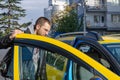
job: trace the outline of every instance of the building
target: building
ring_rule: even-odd
[[[86,25],[87,30],[95,30],[103,34],[110,33],[108,32],[112,33],[111,32],[115,33],[120,31],[120,0],[86,0],[85,3],[84,0],[81,0],[80,4],[81,2],[82,6],[79,6],[83,8],[82,10],[81,8],[82,12],[84,12]],[[85,4],[83,4],[84,2]],[[85,10],[85,13],[84,11]]]
[[[78,20],[81,20],[83,17],[84,23],[83,23],[84,25],[83,26],[85,31],[87,30],[92,31],[90,30],[94,31],[92,30],[99,32],[103,34],[116,33],[120,32],[120,0],[49,0],[49,7],[45,9],[45,16],[49,18],[50,19],[54,13],[58,12],[56,11],[64,10],[64,6],[69,5],[75,4],[77,5],[76,7],[78,15]]]
[[[65,9],[65,6],[69,4],[69,1],[67,0],[49,0],[49,4],[47,5],[49,5],[47,9],[46,7],[44,10],[44,16],[50,19],[52,16],[53,15],[56,13]]]

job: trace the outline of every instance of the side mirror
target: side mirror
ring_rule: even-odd
[[[104,80],[102,78],[98,76],[93,76],[95,77],[90,78],[90,80]]]

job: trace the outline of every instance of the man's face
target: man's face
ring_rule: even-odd
[[[37,27],[36,34],[39,35],[43,36],[47,36],[50,30],[51,27],[46,21],[45,24],[41,26],[39,25],[37,25]]]

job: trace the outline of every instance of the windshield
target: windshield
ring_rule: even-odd
[[[104,45],[112,55],[118,62],[120,65],[120,44],[116,43],[117,44],[104,44]]]

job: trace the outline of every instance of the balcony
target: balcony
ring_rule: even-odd
[[[107,30],[110,31],[120,31],[120,27],[107,27]]]
[[[87,29],[92,30],[106,30],[107,28],[104,23],[95,24],[94,22],[94,24],[90,24],[88,21],[86,27],[87,25]]]
[[[105,12],[106,10],[106,6],[104,5],[98,5],[92,6],[88,5],[90,6],[87,5],[86,7],[86,11],[97,12],[102,12],[100,11]]]

